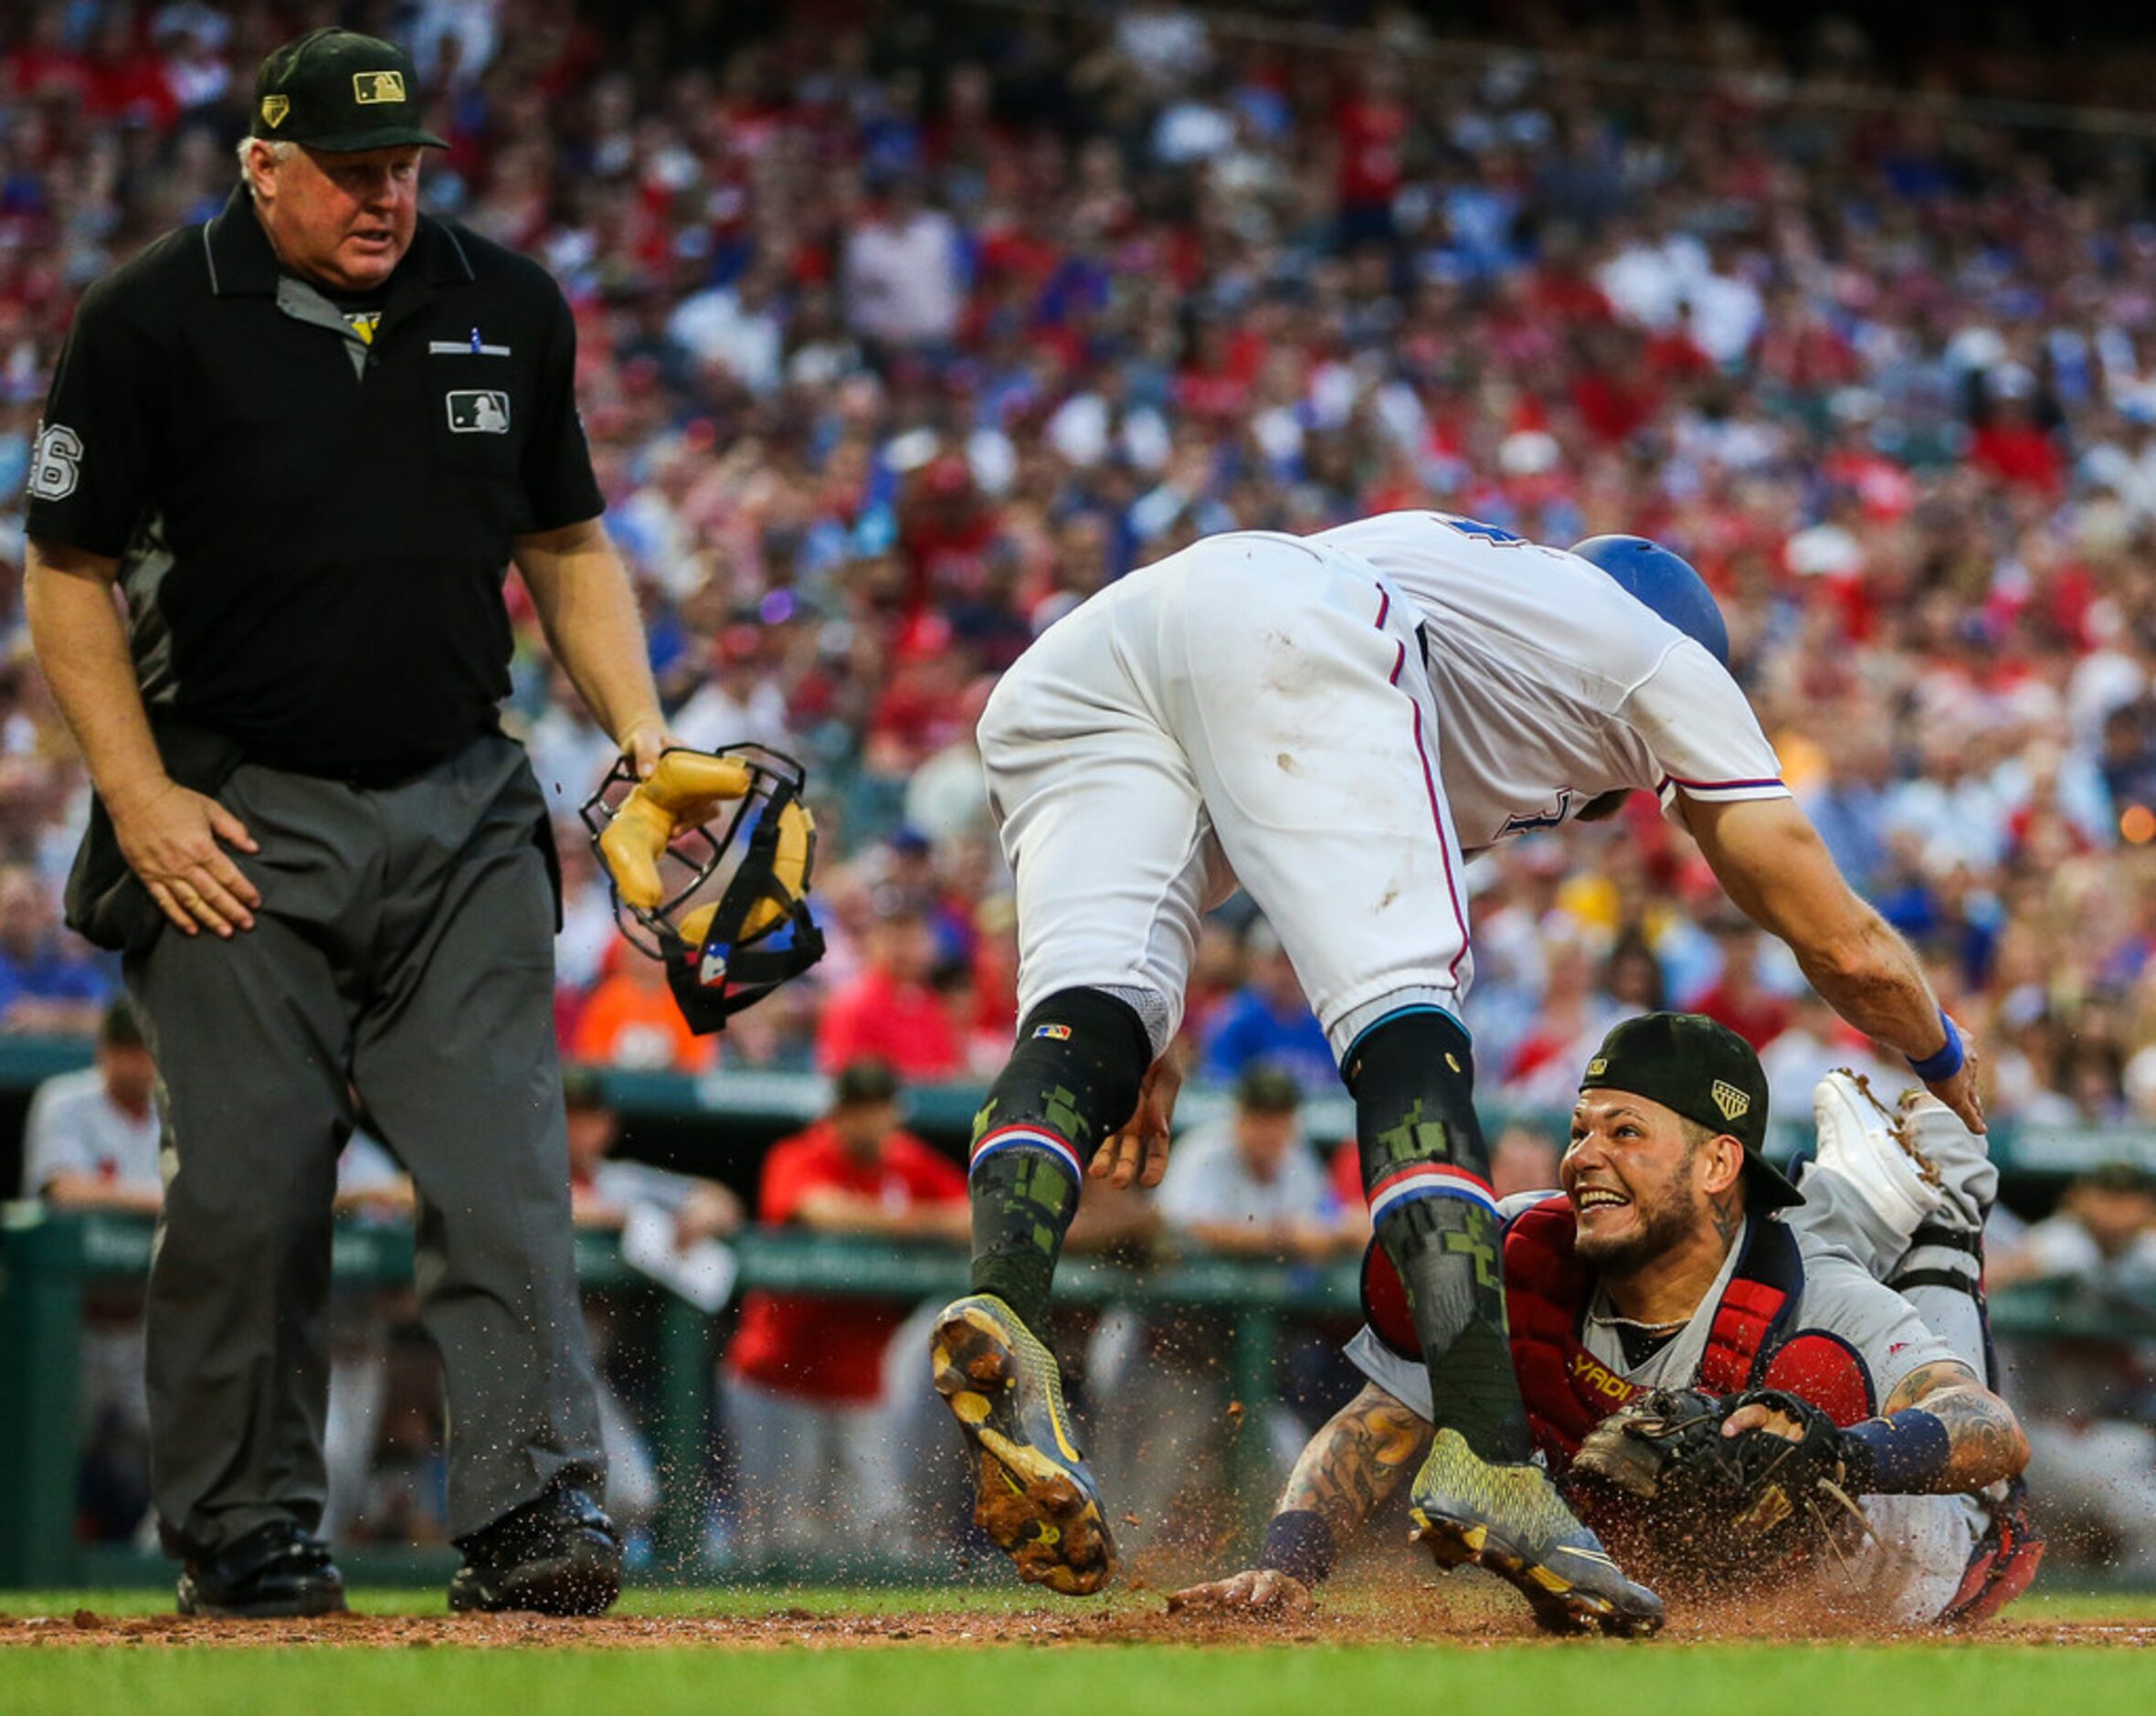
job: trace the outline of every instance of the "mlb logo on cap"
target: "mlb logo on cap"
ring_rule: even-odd
[[[257,71],[254,110],[260,132],[322,152],[350,153],[393,147],[447,147],[444,140],[420,125],[413,99],[423,91],[413,60],[403,49],[386,40],[339,27],[314,30],[270,52]]]
[[[506,393],[499,390],[452,390],[446,396],[449,426],[452,432],[505,434],[510,430],[510,398]]]

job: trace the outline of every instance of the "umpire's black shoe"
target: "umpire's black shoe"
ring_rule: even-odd
[[[326,1544],[291,1521],[280,1521],[261,1527],[216,1554],[188,1554],[177,1587],[177,1608],[181,1615],[229,1618],[304,1617],[345,1611],[344,1585]]]
[[[556,1615],[595,1615],[605,1612],[616,1601],[621,1584],[622,1546],[610,1520],[588,1494],[576,1488],[559,1488],[516,1509],[480,1531],[457,1541],[466,1559],[448,1587],[451,1611],[526,1611]]]

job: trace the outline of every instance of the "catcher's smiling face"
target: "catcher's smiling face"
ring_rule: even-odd
[[[1560,1162],[1559,1179],[1575,1214],[1577,1255],[1607,1272],[1627,1272],[1702,1237],[1714,1235],[1717,1202],[1734,1185],[1742,1165],[1741,1145],[1728,1135],[1715,1135],[1652,1099],[1613,1089],[1595,1088],[1583,1092],[1573,1112],[1569,1144]]]

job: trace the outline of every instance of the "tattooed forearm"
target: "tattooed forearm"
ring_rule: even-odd
[[[1371,1383],[1312,1438],[1295,1466],[1276,1512],[1310,1511],[1319,1514],[1343,1545],[1420,1460],[1429,1445],[1432,1427],[1383,1390]]]
[[[1953,1451],[1941,1488],[1950,1494],[1972,1491],[2020,1473],[2030,1456],[2024,1435],[2011,1409],[1995,1393],[1973,1384],[1945,1390],[1923,1398],[1918,1404],[1947,1426]]]
[[[1883,1415],[1891,1418],[1896,1412],[1913,1407],[1932,1414],[1947,1429],[1951,1453],[1934,1487],[1940,1493],[1968,1493],[2020,1473],[2030,1456],[2026,1440],[2012,1407],[1981,1382],[1970,1368],[1953,1361],[1921,1366],[1903,1381],[1887,1402]]]

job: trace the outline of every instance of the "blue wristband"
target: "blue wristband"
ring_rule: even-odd
[[[1919,1079],[1928,1084],[1936,1084],[1950,1078],[1960,1071],[1964,1064],[1965,1054],[1961,1037],[1952,1021],[1942,1009],[1939,1016],[1946,1033],[1945,1043],[1940,1049],[1926,1058],[1907,1057],[1908,1065]]]
[[[1897,1494],[1939,1493],[1952,1451],[1950,1435],[1941,1420],[1930,1413],[1912,1406],[1886,1418],[1866,1419],[1843,1431],[1844,1467],[1847,1487],[1855,1493]]]
[[[1322,1517],[1313,1510],[1295,1510],[1275,1515],[1269,1523],[1257,1565],[1260,1569],[1284,1573],[1306,1586],[1316,1586],[1328,1576],[1338,1558],[1334,1531]]]

